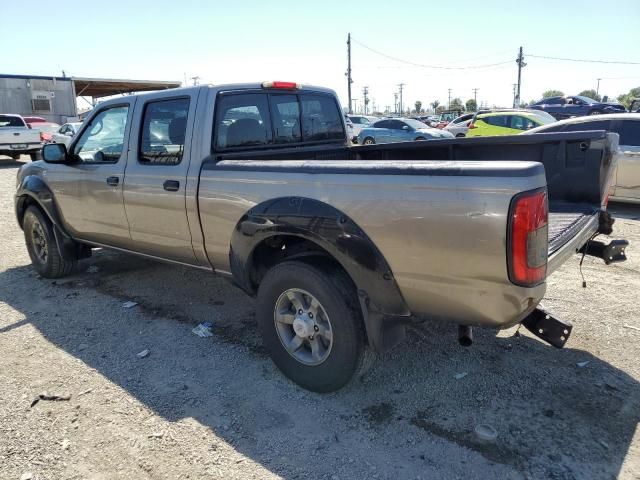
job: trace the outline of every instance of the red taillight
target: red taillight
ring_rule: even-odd
[[[547,192],[545,188],[518,194],[512,201],[510,209],[509,228],[508,234],[509,238],[509,254],[508,263],[510,280],[517,285],[529,287],[537,285],[545,280],[548,254],[548,207]]]
[[[468,126],[469,129],[474,129],[478,127],[474,124],[472,123],[471,122]]]
[[[290,89],[296,89],[300,88],[300,84],[293,82],[276,81],[272,81],[270,82],[263,82],[262,85],[263,88]]]

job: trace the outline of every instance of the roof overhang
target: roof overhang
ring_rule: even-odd
[[[84,96],[98,98],[128,93],[137,92],[162,90],[180,87],[182,82],[176,81],[133,80],[119,79],[109,79],[72,77],[75,87],[76,96]]]

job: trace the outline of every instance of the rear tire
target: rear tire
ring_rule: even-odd
[[[31,161],[34,161],[41,160],[41,153],[39,152],[35,152],[29,154]]]
[[[21,155],[19,154],[11,154],[11,158],[16,161],[19,160]]]
[[[363,144],[364,145],[371,145],[375,144],[375,140],[373,138],[369,137],[368,137],[364,139]]]
[[[598,110],[594,110],[589,113],[589,116],[598,115],[602,114],[602,112]]]
[[[466,136],[466,134],[462,133],[460,133],[456,135],[456,138],[462,138]]]
[[[267,272],[259,287],[257,301],[257,318],[263,341],[274,362],[285,375],[303,388],[317,392],[329,392],[337,390],[347,384],[356,373],[364,372],[371,360],[371,355],[368,349],[362,315],[353,285],[343,272],[336,268],[320,267],[298,261],[289,261],[276,265]],[[313,342],[317,343],[314,351]]]
[[[46,278],[59,278],[70,274],[76,266],[77,261],[68,261],[62,258],[56,242],[51,222],[40,209],[34,206],[29,206],[26,211],[23,218],[23,227],[27,249],[33,265],[37,272],[42,276]]]

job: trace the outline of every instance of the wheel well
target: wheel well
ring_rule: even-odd
[[[20,227],[23,228],[24,216],[26,211],[29,206],[34,206],[40,210],[45,216],[45,217],[49,219],[49,215],[45,211],[34,198],[28,195],[21,196],[17,206],[17,211],[16,213],[18,222]]]
[[[339,262],[318,244],[306,239],[292,235],[275,235],[263,240],[254,249],[250,257],[249,279],[253,288],[256,289],[269,269],[277,264],[287,260],[298,259],[306,262],[320,264],[324,267],[332,267],[342,270],[352,283],[354,282]]]

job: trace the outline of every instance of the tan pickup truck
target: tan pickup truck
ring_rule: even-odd
[[[561,347],[569,337],[571,326],[535,308],[545,293],[545,278],[571,255],[582,250],[611,262],[624,260],[624,240],[607,245],[590,240],[599,233],[611,233],[611,221],[605,209],[616,136],[601,131],[474,139],[454,139],[354,147],[348,146],[343,115],[334,91],[284,82],[194,87],[113,99],[99,104],[70,145],[53,144],[43,147],[43,160],[23,166],[17,175],[16,212],[35,269],[48,279],[71,273],[79,259],[89,256],[93,247],[106,247],[220,273],[257,299],[257,318],[264,342],[278,368],[303,387],[320,392],[341,388],[373,355],[399,342],[412,316],[444,318],[459,326],[461,343],[471,343],[470,326],[508,327],[521,322],[544,340]]]

